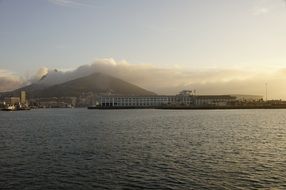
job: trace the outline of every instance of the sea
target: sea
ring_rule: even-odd
[[[0,112],[0,190],[29,190],[52,189],[84,190],[95,189],[123,189],[127,190],[146,189],[160,190],[191,189],[197,190],[202,189],[218,190],[231,189],[259,189],[286,190],[286,110],[280,109],[254,110],[172,110],[141,109],[123,110],[91,110],[80,108],[72,109],[37,109],[28,111]]]

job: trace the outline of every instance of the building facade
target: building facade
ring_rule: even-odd
[[[5,97],[4,100],[4,104],[9,105],[15,105],[20,103],[20,97]]]
[[[187,92],[183,91],[178,95],[174,96],[161,95],[147,96],[101,96],[99,97],[98,106],[103,107],[119,107],[117,108],[124,107],[129,107],[144,108],[157,107],[167,105],[184,105],[189,106],[193,104],[193,96],[189,94],[184,94]]]
[[[100,97],[99,102],[99,106],[102,107],[139,107],[137,108],[144,107],[150,107],[171,106],[225,106],[232,102],[236,100],[236,97],[231,96],[227,95],[215,96],[200,96],[188,95],[188,96],[178,94],[180,95],[168,96],[104,96]]]
[[[194,105],[197,106],[226,106],[233,102],[237,101],[237,98],[235,96],[227,95],[207,95],[203,96],[202,95],[198,96],[194,96]]]
[[[42,98],[32,99],[30,100],[30,104],[33,106],[47,108],[64,108],[75,107],[76,105],[76,97],[64,97],[56,98],[58,97],[55,97],[51,98]]]
[[[156,95],[152,96],[116,96],[112,95],[100,96],[97,102],[97,106],[105,108],[113,107],[116,108],[148,108],[165,107],[163,106],[172,107],[185,107],[183,106],[190,107],[202,107],[223,106],[234,105],[238,102],[242,101],[242,96],[228,95],[197,95],[191,91],[183,90],[179,94],[171,96]],[[260,100],[261,96],[243,96],[243,101],[247,101]]]
[[[131,107],[138,108],[153,108],[166,105],[178,104],[183,105],[189,105],[193,104],[193,100],[192,96],[184,94],[182,94],[186,92],[182,90],[181,94],[174,96],[161,95],[147,96],[103,96],[99,97],[99,100],[98,105],[101,107],[111,107],[124,108],[128,107],[133,108]]]
[[[20,96],[20,103],[24,105],[27,103],[26,96],[26,92],[25,91],[21,91]]]

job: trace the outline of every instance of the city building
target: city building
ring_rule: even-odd
[[[76,105],[76,97],[64,97],[56,98],[58,97],[54,97],[50,98],[40,98],[32,99],[30,100],[30,104],[33,106],[47,108],[64,108],[75,107]]]
[[[262,96],[242,95],[237,96],[233,95],[196,95],[195,91],[184,90],[179,93],[180,94],[167,96],[165,95],[143,96],[126,96],[106,95],[100,96],[98,100],[97,106],[104,108],[148,108],[165,107],[163,106],[172,107],[200,107],[225,106],[237,104],[239,102],[250,102],[262,100]]]
[[[98,105],[101,107],[115,107],[120,108],[129,107],[144,108],[157,107],[166,105],[180,105],[189,106],[193,104],[193,95],[190,94],[190,91],[183,91],[179,94],[174,96],[163,95],[145,96],[116,96],[112,95],[106,96],[100,96],[99,98]]]
[[[91,105],[95,105],[96,103],[96,94],[92,92],[85,92],[81,94],[77,99],[77,106],[80,107],[85,107]]]
[[[21,101],[20,102],[20,97],[5,97],[4,100],[5,104],[8,105],[15,105],[20,103]]]
[[[24,105],[27,103],[26,96],[26,92],[25,91],[21,91],[20,98],[20,102],[23,106]]]
[[[235,96],[227,95],[203,95],[205,96],[200,95],[198,96],[194,96],[194,105],[199,106],[225,106],[233,102],[237,101],[237,98]]]
[[[235,94],[237,95],[233,95],[231,96],[235,96],[238,101],[248,101],[246,102],[253,101],[263,101],[263,96],[257,95],[245,95]]]

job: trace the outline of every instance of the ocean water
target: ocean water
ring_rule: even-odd
[[[76,109],[41,109],[37,110],[12,112],[0,112],[0,189],[22,190],[55,189],[85,190],[92,189],[220,189],[286,189],[286,110],[142,110],[98,110]]]

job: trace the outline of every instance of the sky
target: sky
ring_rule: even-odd
[[[0,91],[11,90],[29,83],[34,80],[48,70],[59,69],[62,73],[69,72],[77,73],[79,67],[95,68],[99,71],[116,76],[150,90],[163,94],[172,94],[183,88],[196,88],[198,92],[205,94],[235,94],[239,93],[264,95],[266,82],[269,87],[269,97],[279,99],[286,99],[286,88],[282,88],[286,78],[286,0],[133,0],[0,0]]]

